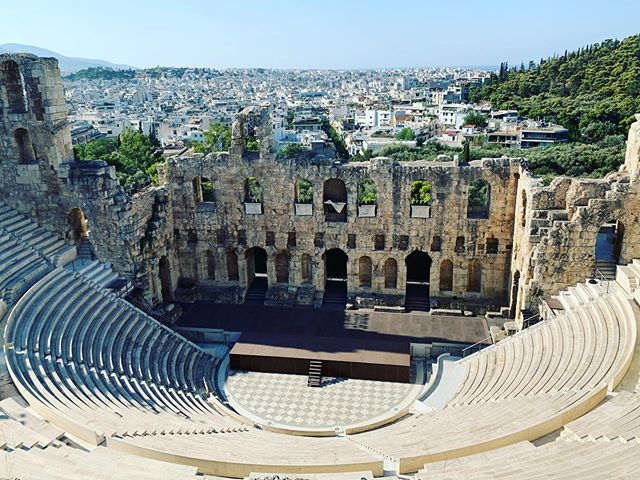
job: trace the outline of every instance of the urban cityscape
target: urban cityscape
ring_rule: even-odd
[[[373,0],[129,2],[113,0],[105,4],[35,0],[28,7],[5,4],[0,51],[0,479],[407,480],[640,479],[640,36],[637,32],[640,4],[624,0],[605,8],[596,0],[539,1],[535,6],[492,0],[482,5]]]

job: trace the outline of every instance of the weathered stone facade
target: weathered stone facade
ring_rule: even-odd
[[[452,162],[397,162],[381,157],[365,163],[343,163],[322,157],[285,159],[275,157],[267,106],[250,108],[239,114],[234,124],[230,151],[207,156],[197,155],[169,159],[159,170],[161,185],[130,196],[118,184],[114,169],[103,162],[76,162],[73,157],[61,79],[56,60],[11,54],[0,56],[0,198],[71,240],[76,240],[69,218],[70,212],[79,208],[88,220],[91,242],[99,259],[110,262],[119,273],[132,279],[149,301],[200,299],[241,302],[254,278],[260,254],[266,253],[267,300],[276,304],[320,304],[328,276],[328,257],[339,251],[346,260],[346,285],[350,302],[361,305],[404,305],[408,277],[423,271],[432,306],[470,308],[477,311],[511,304],[515,316],[524,308],[536,309],[537,300],[594,274],[596,237],[604,223],[616,222],[624,231],[615,254],[622,264],[640,255],[638,160],[640,156],[640,122],[633,125],[630,132],[626,164],[620,171],[600,180],[557,178],[548,188],[529,174],[518,159],[486,159],[462,166]],[[431,200],[418,219],[410,204],[411,184],[418,179],[431,182]],[[469,188],[481,179],[489,185],[489,202],[485,215],[469,209]],[[358,184],[372,179],[378,192],[374,206],[358,204]],[[314,191],[311,203],[298,203],[297,180],[306,179]],[[248,152],[245,147],[248,134],[260,139],[260,152]],[[252,189],[258,181],[264,194],[257,200]],[[423,252],[417,264],[412,252]]]

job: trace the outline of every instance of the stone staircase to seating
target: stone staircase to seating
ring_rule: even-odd
[[[405,307],[405,311],[409,312],[412,311],[419,311],[428,312],[430,309],[430,302],[428,294],[428,286],[420,284],[407,284],[406,288]]]
[[[309,363],[308,377],[308,381],[307,385],[310,387],[322,387],[322,360],[310,360]]]
[[[334,310],[342,310],[345,308],[347,301],[347,287],[346,282],[336,281],[326,281],[322,304],[322,308]]]
[[[594,277],[599,278],[599,279],[603,278],[607,280],[615,280],[616,276],[616,272],[617,262],[613,260],[608,260],[596,259],[594,273]]]
[[[77,252],[78,258],[85,260],[93,260],[93,253],[91,244],[89,239],[86,237],[81,240],[81,241],[77,248]]]
[[[244,304],[247,305],[264,305],[265,300],[268,287],[267,277],[256,277],[253,281],[248,289],[246,294]]]

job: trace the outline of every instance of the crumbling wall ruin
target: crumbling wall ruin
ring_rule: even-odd
[[[433,305],[484,308],[510,304],[514,317],[524,309],[535,309],[538,301],[594,274],[596,240],[603,224],[614,222],[625,231],[616,253],[618,262],[625,263],[640,256],[639,204],[640,122],[631,125],[625,166],[601,180],[558,178],[546,187],[516,159],[487,159],[460,166],[453,163],[419,162],[400,163],[381,157],[365,163],[344,163],[319,157],[284,159],[275,156],[268,107],[251,107],[239,113],[233,127],[230,152],[172,158],[159,168],[160,185],[131,196],[125,193],[116,178],[114,169],[103,162],[74,162],[62,84],[56,60],[20,54],[0,55],[0,199],[36,218],[46,227],[64,236],[69,234],[69,211],[79,208],[87,218],[95,254],[134,281],[150,302],[178,299],[242,302],[256,270],[256,252],[266,252],[267,301],[285,304],[320,304],[328,275],[326,259],[330,252],[341,251],[346,258],[346,284],[350,301],[363,306],[404,304],[410,267],[406,263],[415,251],[431,262],[426,279]],[[412,181],[425,180],[431,183],[431,201],[421,219],[413,215],[409,199]],[[469,190],[480,179],[491,187],[487,215],[470,215]],[[377,192],[376,205],[359,205],[358,188],[366,179],[374,182]],[[311,203],[298,202],[298,179],[308,180],[314,195]],[[248,202],[250,177],[262,185],[261,201]],[[258,139],[259,152],[246,151],[247,136]]]

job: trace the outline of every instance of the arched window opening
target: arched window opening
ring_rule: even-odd
[[[325,215],[325,220],[328,222],[347,222],[347,192],[346,187],[343,181],[339,179],[334,178],[325,181],[323,189],[323,200]]]
[[[358,211],[358,217],[376,217],[377,191],[375,183],[372,179],[364,179],[358,183],[357,191]]]
[[[367,288],[371,287],[372,283],[372,262],[371,258],[367,256],[359,257],[359,281],[360,287]]]
[[[256,177],[249,177],[245,180],[244,187],[245,214],[262,214],[263,195],[264,191],[262,185]]]
[[[192,182],[193,187],[194,199],[194,203],[197,205],[204,202],[214,202],[214,197],[213,184],[211,180],[205,177],[195,177]]]
[[[226,255],[227,277],[229,281],[238,281],[239,277],[238,258],[236,252],[232,250],[228,250]]]
[[[478,293],[481,292],[482,278],[482,267],[479,261],[474,259],[469,263],[468,268],[468,283],[467,292],[474,292]]]
[[[289,254],[286,252],[281,252],[276,255],[275,261],[276,279],[277,283],[289,283]]]
[[[440,267],[440,291],[453,291],[453,264],[451,260],[446,259],[441,262]]]
[[[456,238],[455,251],[456,253],[461,254],[465,253],[465,237],[463,236],[459,236]]]
[[[309,254],[302,255],[301,263],[302,283],[304,284],[308,284],[312,283],[312,260]]]
[[[296,180],[295,185],[295,214],[301,216],[310,216],[313,212],[313,187],[311,181],[301,178]]]
[[[388,258],[385,262],[384,268],[385,282],[385,288],[392,289],[397,289],[397,269],[398,269],[396,260],[392,258]]]
[[[467,216],[468,218],[477,219],[484,219],[489,217],[490,207],[490,202],[491,190],[490,185],[486,180],[479,179],[470,184],[468,193]]]
[[[412,183],[410,189],[410,196],[411,218],[430,218],[430,210],[432,195],[430,182],[426,180],[417,180]]]
[[[36,156],[30,133],[26,129],[22,128],[18,128],[14,133],[14,137],[15,145],[18,151],[18,157],[19,163],[24,164],[32,163],[36,161]]]
[[[206,259],[206,271],[207,279],[210,280],[215,280],[215,261],[214,254],[210,251],[206,251],[205,255]]]
[[[434,236],[432,240],[431,246],[430,249],[432,252],[440,252],[442,248],[442,241],[440,236]]]
[[[12,114],[21,114],[27,112],[26,92],[23,77],[19,66],[15,61],[7,60],[0,65],[0,85],[4,85],[6,92],[8,103],[8,111]]]

